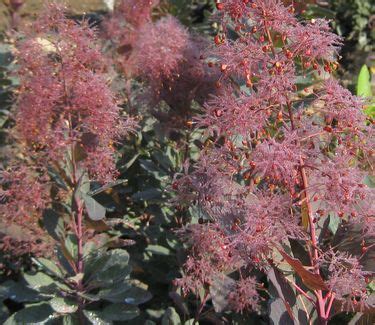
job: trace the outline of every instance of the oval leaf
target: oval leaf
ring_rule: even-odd
[[[105,218],[106,210],[106,208],[100,204],[94,199],[90,196],[84,194],[83,198],[88,216],[92,220],[97,221],[101,220]]]
[[[65,298],[56,297],[49,301],[49,303],[53,310],[59,313],[63,314],[67,314],[74,313],[76,310],[77,312],[78,307],[74,302]]]

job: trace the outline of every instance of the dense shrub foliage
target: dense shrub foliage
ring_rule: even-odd
[[[330,21],[311,15],[319,8],[282,0],[226,0],[214,1],[120,0],[107,15],[71,18],[62,5],[48,2],[33,23],[24,25],[18,13],[23,1],[9,2],[12,30],[7,33],[6,61],[2,59],[1,92],[7,102],[1,112],[2,148],[0,223],[0,297],[3,302],[0,318],[5,324],[283,324],[373,323],[374,311],[375,244],[373,175],[374,147],[373,119],[366,99],[354,96],[335,79],[340,49],[346,40],[332,32]],[[367,75],[358,88],[358,94],[368,96],[371,91]]]

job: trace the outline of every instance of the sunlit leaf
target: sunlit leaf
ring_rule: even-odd
[[[279,250],[280,253],[287,262],[295,271],[301,278],[303,282],[306,286],[312,290],[327,290],[326,284],[324,282],[320,275],[311,272],[306,269],[298,259],[295,259],[291,257],[283,251]]]

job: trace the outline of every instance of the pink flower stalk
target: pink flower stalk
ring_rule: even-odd
[[[300,24],[298,28],[292,30],[288,36],[295,42],[291,48],[292,55],[301,56],[306,65],[309,62],[320,60],[326,60],[333,61],[341,43],[338,39],[336,35],[332,34],[329,26],[329,22],[323,19],[314,19],[303,25]]]
[[[0,205],[1,212],[10,216],[11,216],[11,220],[7,220],[11,223],[19,218],[23,219],[26,218],[33,218],[35,214],[39,212],[46,207],[46,199],[48,196],[48,187],[41,185],[46,181],[42,178],[37,176],[37,172],[29,170],[26,166],[22,166],[18,168],[10,171],[1,172],[1,183],[3,186],[3,190],[1,190],[1,201],[8,203],[5,205]]]
[[[322,20],[300,21],[294,17],[294,7],[285,7],[279,0],[217,0],[218,15],[222,23],[222,32],[215,37],[215,44],[209,59],[210,64],[220,68],[221,92],[205,103],[205,112],[195,119],[197,127],[205,129],[209,139],[196,166],[186,170],[186,174],[176,178],[173,186],[180,194],[181,202],[194,202],[198,204],[206,221],[210,222],[209,226],[237,259],[238,273],[255,268],[265,272],[281,263],[279,252],[291,255],[290,241],[297,240],[306,247],[310,265],[300,265],[291,258],[286,260],[309,289],[301,288],[294,282],[294,287],[309,300],[317,311],[321,323],[326,324],[337,301],[361,293],[360,302],[369,303],[360,261],[356,262],[348,255],[341,256],[341,261],[351,265],[346,271],[336,265],[327,275],[319,261],[331,251],[336,252],[322,238],[322,225],[332,213],[346,222],[362,224],[363,236],[374,236],[374,212],[373,203],[374,191],[364,184],[365,168],[373,161],[373,127],[364,113],[362,101],[351,94],[331,78],[310,87],[312,100],[305,101],[305,91],[299,91],[298,76],[310,76],[316,79],[324,72],[330,73],[338,67],[335,60],[341,39],[329,31],[328,22]],[[207,263],[218,265],[228,262],[226,253],[222,251],[211,252],[204,244],[205,258],[202,266],[202,254],[192,254],[188,259],[185,278],[191,279],[199,268],[199,279],[211,279],[210,272],[219,275]],[[193,253],[207,240],[207,225],[194,225]],[[184,292],[190,289],[196,293],[198,283],[182,280]],[[239,297],[249,291],[249,302],[254,298],[254,291],[243,290],[238,287]],[[349,293],[348,288],[349,274],[355,278]],[[237,33],[234,41],[229,37],[233,30]],[[242,297],[234,309],[241,310]],[[314,285],[308,282],[314,278]],[[373,273],[365,276],[371,278]]]
[[[235,286],[230,293],[228,297],[229,304],[231,308],[237,312],[241,312],[249,309],[257,311],[260,299],[259,295],[257,291],[257,282],[255,278],[251,277],[246,278],[242,278],[238,281],[237,281]]]
[[[107,32],[113,39],[115,41],[121,45],[130,44],[129,41],[133,36],[136,37],[137,29],[147,23],[151,22],[152,9],[159,4],[159,0],[123,0],[118,2],[110,19],[104,23]]]
[[[173,109],[172,112],[176,112],[176,115],[189,116],[190,112],[191,102],[194,100],[201,105],[205,102],[209,95],[217,92],[216,83],[219,76],[218,70],[208,67],[202,58],[209,44],[205,38],[194,35],[189,35],[188,42],[186,47],[183,52],[183,56],[173,73],[175,77],[163,80],[163,87],[157,97],[159,100],[163,100]]]
[[[289,188],[290,192],[294,194],[294,188],[299,179],[299,158],[303,152],[303,149],[298,146],[298,135],[294,132],[290,134],[285,133],[283,141],[276,140],[275,138],[266,139],[255,148],[252,154],[252,163],[255,168],[255,172],[261,177],[267,177],[273,180],[275,184],[281,184]]]
[[[349,166],[347,162],[342,157],[331,160],[325,159],[319,162],[321,164],[321,168],[311,172],[310,192],[318,203],[317,209],[321,213],[333,212],[337,215],[341,217],[345,216],[354,222],[363,222],[364,229],[372,223],[371,218],[375,212],[373,203],[374,197],[374,192],[363,183],[365,177],[365,173],[361,172],[358,168]]]
[[[14,256],[19,257],[24,254],[46,252],[52,248],[46,239],[44,244],[40,242],[43,235],[43,232],[39,225],[40,215],[50,201],[49,192],[51,189],[45,176],[39,176],[37,170],[33,170],[25,166],[20,166],[7,171],[2,171],[0,175],[0,182],[2,189],[0,189],[0,212],[1,234],[0,247],[3,253],[9,252],[12,256],[8,257],[13,260]]]
[[[15,139],[23,152],[16,157],[14,164],[1,174],[1,216],[5,223],[19,225],[24,229],[33,229],[39,236],[42,231],[38,224],[44,209],[58,203],[72,202],[71,194],[76,192],[83,174],[87,175],[90,181],[106,182],[113,180],[117,173],[115,162],[115,144],[136,126],[132,119],[122,116],[114,95],[109,88],[105,74],[108,68],[105,60],[97,44],[95,31],[89,27],[87,22],[78,23],[67,18],[64,13],[64,8],[56,4],[48,4],[45,10],[24,34],[18,45],[17,57],[19,68],[18,73],[20,84],[16,115]],[[80,260],[78,269],[82,269],[82,242],[84,235],[82,229],[83,203],[75,197],[78,211],[72,211],[72,220],[78,223],[75,227],[79,244],[79,252]]]
[[[48,15],[42,15],[36,22],[20,44],[18,58],[20,68],[19,73],[21,84],[17,117],[17,127],[21,140],[32,146],[37,150],[39,159],[45,159],[47,164],[52,162],[67,161],[74,155],[82,155],[79,163],[80,167],[87,168],[92,176],[102,181],[108,181],[116,175],[113,155],[114,151],[113,144],[129,130],[129,124],[126,119],[122,119],[114,96],[108,88],[104,73],[106,69],[106,63],[96,44],[95,32],[85,23],[78,24],[65,18],[62,7],[50,6]]]
[[[212,224],[208,224],[201,227],[193,226],[189,229],[188,237],[188,241],[192,246],[192,256],[188,257],[186,264],[186,277],[176,280],[176,284],[182,287],[184,293],[187,294],[190,290],[198,294],[200,289],[204,286],[212,284],[216,276],[220,276],[225,271],[229,271],[237,265],[239,260],[237,256],[233,255],[233,251],[229,245],[229,242],[224,233],[221,232],[219,228]]]
[[[342,305],[343,310],[363,310],[371,304],[366,300],[369,300],[369,294],[367,291],[367,285],[372,275],[372,272],[364,271],[359,259],[356,257],[351,256],[346,253],[344,253],[329,251],[322,256],[321,257],[321,266],[329,271],[328,280],[328,285],[332,292]]]
[[[139,75],[150,82],[152,87],[159,89],[163,81],[177,78],[178,67],[184,57],[184,52],[188,45],[189,39],[188,31],[179,23],[177,19],[171,16],[167,16],[159,20],[154,25],[153,23],[145,24],[139,31],[139,37],[137,41],[134,45],[132,56],[134,65]]]
[[[158,4],[158,1],[147,1],[138,3],[144,10],[138,9],[131,12],[135,19],[129,18],[129,9],[138,7],[131,1],[123,1],[114,12],[111,18],[105,24],[107,33],[113,42],[117,49],[115,60],[127,78],[138,78],[147,84],[148,88],[145,96],[137,99],[146,103],[153,108],[163,100],[171,107],[170,115],[154,110],[153,114],[168,127],[169,122],[170,127],[178,129],[186,126],[186,122],[190,117],[190,109],[193,99],[202,105],[210,93],[216,93],[216,83],[218,75],[218,70],[207,67],[203,59],[205,51],[209,45],[206,39],[197,35],[191,35],[187,29],[175,18],[169,15],[155,20],[151,20],[151,9]]]

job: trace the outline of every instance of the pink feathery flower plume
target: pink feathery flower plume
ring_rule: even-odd
[[[17,47],[18,76],[20,80],[19,95],[15,115],[16,125],[14,135],[22,150],[14,164],[1,173],[1,214],[5,223],[19,225],[25,229],[41,229],[37,225],[44,210],[54,202],[67,200],[69,188],[77,185],[82,174],[87,174],[89,179],[103,183],[113,180],[117,175],[115,160],[115,145],[136,126],[132,119],[122,115],[114,95],[111,91],[105,74],[108,68],[97,42],[96,32],[89,26],[87,20],[79,23],[65,17],[64,7],[56,4],[48,4],[43,12],[31,26],[24,30]],[[56,181],[56,175],[60,175],[62,182]]]
[[[208,138],[197,164],[185,170],[185,174],[176,176],[173,188],[179,193],[180,203],[197,204],[203,217],[200,224],[187,227],[186,232],[193,239],[191,252],[185,266],[183,277],[178,280],[185,294],[212,286],[219,275],[237,274],[231,279],[238,282],[231,296],[232,309],[241,310],[245,307],[255,308],[257,287],[253,279],[243,282],[254,269],[267,273],[277,267],[282,274],[286,262],[305,286],[293,283],[293,289],[304,295],[316,310],[321,323],[326,325],[337,306],[345,310],[361,310],[372,307],[367,284],[374,274],[362,271],[361,256],[340,255],[329,243],[336,233],[326,226],[336,217],[340,224],[360,225],[364,248],[373,249],[370,239],[374,237],[374,190],[365,184],[366,168],[371,168],[373,160],[374,135],[373,122],[364,114],[362,102],[331,77],[318,83],[319,75],[332,73],[337,67],[336,57],[342,40],[331,32],[328,21],[320,19],[306,21],[297,19],[292,6],[285,6],[280,0],[216,0],[216,17],[222,22],[209,56],[210,65],[220,69],[221,75],[218,80],[222,90],[206,102],[203,114],[195,118],[196,126],[204,131]],[[295,241],[305,246],[306,261],[296,260]],[[301,90],[300,80],[308,75],[318,81],[308,89]],[[305,91],[310,91],[311,95],[306,98]]]
[[[137,78],[147,85],[147,94],[143,100],[153,107],[163,100],[172,108],[168,117],[159,112],[154,112],[161,121],[170,119],[179,125],[184,125],[189,117],[191,104],[193,99],[202,105],[208,95],[216,92],[217,69],[208,68],[203,59],[205,51],[209,46],[206,39],[197,35],[193,35],[175,18],[169,15],[152,19],[152,10],[158,5],[159,1],[142,1],[136,2],[128,0],[123,0],[115,9],[109,20],[104,23],[107,34],[117,49],[114,59],[127,78]]]
[[[44,158],[47,164],[67,160],[73,155],[81,155],[80,166],[88,169],[90,174],[94,177],[104,181],[112,179],[116,173],[114,161],[114,143],[131,129],[131,124],[126,118],[122,118],[114,96],[109,89],[105,76],[106,62],[96,44],[96,33],[89,27],[85,21],[79,24],[66,18],[62,7],[55,5],[49,5],[48,14],[40,16],[26,36],[20,43],[18,49],[19,74],[21,85],[16,119],[18,132],[21,140],[38,151],[39,159]]]

